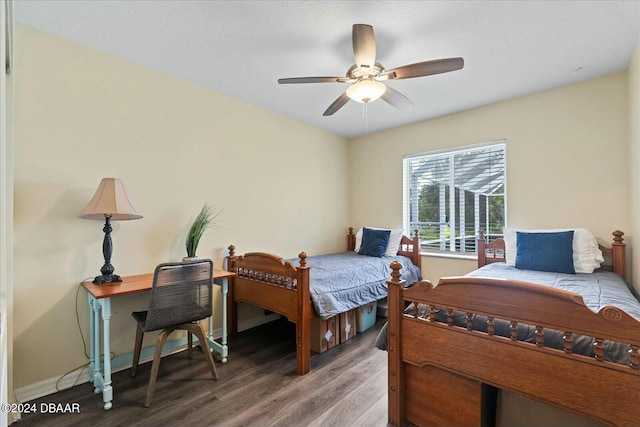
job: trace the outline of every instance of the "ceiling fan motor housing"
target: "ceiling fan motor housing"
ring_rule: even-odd
[[[373,67],[363,66],[360,67],[356,64],[352,65],[346,72],[346,76],[351,79],[358,80],[365,78],[372,77],[376,77],[384,71],[384,67],[381,63],[376,62]]]

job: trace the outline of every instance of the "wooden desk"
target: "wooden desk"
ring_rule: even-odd
[[[110,337],[111,298],[130,294],[151,291],[153,283],[153,273],[122,277],[122,282],[114,282],[97,285],[88,280],[81,284],[88,291],[88,301],[90,309],[90,354],[89,375],[93,382],[95,394],[103,393],[104,410],[112,408],[113,392],[111,381]],[[209,329],[207,338],[212,349],[221,354],[222,362],[226,363],[228,355],[227,338],[227,308],[228,278],[235,276],[234,272],[214,269],[214,279],[219,282],[214,284],[221,287],[222,297],[222,333],[221,344],[213,339],[213,332],[212,319],[209,319]],[[100,356],[100,344],[101,334],[103,343],[102,350],[104,357],[102,363]],[[102,317],[102,332],[100,327]]]

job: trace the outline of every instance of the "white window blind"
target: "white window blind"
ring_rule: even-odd
[[[462,253],[476,253],[476,240],[480,230],[484,230],[490,241],[502,235],[506,216],[506,197],[505,162],[506,140],[500,140],[492,143],[417,155],[407,156],[403,159],[403,225],[406,233],[413,234],[413,230],[418,229],[421,241],[421,249]]]

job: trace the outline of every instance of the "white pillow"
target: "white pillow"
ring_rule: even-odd
[[[600,264],[605,261],[596,239],[589,230],[581,228],[573,229],[536,229],[530,230],[504,229],[504,234],[506,257],[506,264],[510,266],[515,266],[517,242],[517,232],[534,232],[538,233],[551,232],[574,231],[573,244],[573,251],[574,269],[576,273],[591,273],[596,269],[600,268]]]
[[[390,230],[390,235],[386,250],[384,256],[396,256],[398,251],[403,234],[403,229],[389,229],[373,227],[365,227],[367,228],[377,230]],[[359,251],[361,245],[363,233],[363,228],[360,228],[356,234],[355,252]]]

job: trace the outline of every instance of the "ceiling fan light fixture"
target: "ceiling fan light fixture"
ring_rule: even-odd
[[[464,68],[464,61],[462,57],[447,58],[419,62],[396,67],[387,71],[382,64],[376,61],[376,45],[373,26],[365,24],[354,24],[352,28],[352,43],[355,62],[347,71],[345,77],[299,77],[278,79],[278,84],[317,83],[329,82],[334,83],[351,83],[347,90],[343,93],[324,111],[323,116],[331,116],[339,110],[351,100],[365,104],[363,110],[366,116],[366,104],[380,98],[392,106],[401,110],[407,110],[414,105],[408,98],[390,86],[386,86],[382,81],[408,79],[446,73]]]
[[[385,92],[387,88],[385,84],[372,79],[363,79],[353,84],[347,88],[346,93],[349,98],[360,103],[368,103],[374,101],[382,96]]]

